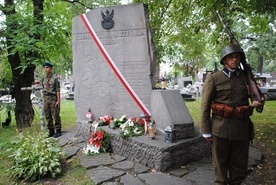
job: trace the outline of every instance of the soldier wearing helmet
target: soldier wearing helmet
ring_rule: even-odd
[[[239,67],[242,57],[244,57],[244,53],[240,47],[233,44],[229,44],[222,49],[220,61],[224,68],[220,71],[209,74],[206,78],[202,93],[201,112],[201,132],[206,141],[212,143],[212,155],[215,166],[215,185],[234,184],[241,184],[244,179],[246,178],[250,138],[250,126],[251,122],[250,117],[253,112],[253,108],[259,106],[260,102],[254,101],[252,105],[249,105],[249,95],[246,82],[243,76],[243,72]]]
[[[224,64],[223,61],[224,58],[228,55],[235,53],[237,53],[241,55],[244,55],[244,53],[240,47],[236,45],[232,44],[228,44],[230,45],[225,46],[221,53],[220,60],[221,58],[220,63],[223,65]]]

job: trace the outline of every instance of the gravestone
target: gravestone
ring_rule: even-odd
[[[114,6],[94,9],[84,14],[99,40],[100,44],[96,44],[93,34],[86,25],[82,15],[78,16],[73,19],[73,70],[75,85],[74,96],[77,118],[79,122],[88,120],[84,116],[90,107],[92,109],[94,119],[106,115],[112,116],[118,118],[125,114],[128,117],[139,117],[143,112],[141,105],[145,107],[146,110],[150,110],[150,94],[154,85],[155,71],[155,64],[154,53],[149,26],[148,14],[147,7],[142,4],[130,4],[132,5]],[[109,64],[106,55],[110,57],[115,67]],[[126,83],[122,83],[121,77],[125,79]],[[101,43],[104,49],[100,51]],[[132,88],[129,91],[128,87]]]
[[[189,84],[192,85],[193,85],[193,81],[192,76],[190,76],[186,77],[178,78],[178,87],[181,88],[188,86]]]

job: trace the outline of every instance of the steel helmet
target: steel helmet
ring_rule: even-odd
[[[222,51],[221,53],[221,57],[219,58],[221,58],[220,62],[223,66],[223,59],[228,55],[234,53],[239,53],[244,54],[243,50],[240,48],[240,46],[232,44],[228,44],[230,45],[225,46]]]

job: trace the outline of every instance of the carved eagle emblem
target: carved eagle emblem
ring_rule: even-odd
[[[108,30],[112,28],[114,25],[114,21],[112,20],[114,15],[114,11],[113,8],[110,14],[109,10],[106,10],[106,11],[104,14],[101,10],[102,19],[101,23],[103,28]]]

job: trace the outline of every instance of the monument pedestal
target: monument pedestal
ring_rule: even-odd
[[[145,165],[150,168],[153,168],[157,171],[165,172],[170,169],[180,167],[192,161],[196,161],[206,157],[210,156],[211,152],[210,144],[206,142],[200,133],[198,128],[194,126],[193,120],[180,94],[179,90],[152,90],[151,97],[151,110],[152,116],[151,118],[155,120],[157,128],[157,132],[154,140],[149,139],[149,135],[143,135],[143,136],[127,138],[125,139],[120,136],[121,129],[111,129],[107,126],[100,127],[111,135],[111,144],[112,152],[115,154],[121,155],[131,160]],[[176,142],[172,143],[166,143],[164,130],[167,125],[173,125],[176,131]],[[88,139],[90,134],[88,131],[89,124],[87,122],[79,123],[79,127],[77,136],[82,136],[83,138]]]
[[[176,139],[180,139],[192,137],[194,136],[194,124],[193,120],[185,103],[182,98],[179,90],[152,90],[151,95],[151,112],[152,114],[151,119],[155,120],[157,129],[161,132],[164,133],[164,129],[169,125],[173,125],[176,130]]]
[[[154,140],[149,139],[149,135],[145,135],[137,137],[125,138],[125,139],[120,136],[121,129],[118,128],[114,130],[106,126],[100,127],[111,135],[111,144],[112,152],[115,154],[121,155],[128,158],[128,159],[145,165],[150,168],[153,168],[157,171],[165,172],[168,170],[175,168],[180,167],[192,161],[196,161],[206,157],[210,156],[211,152],[210,144],[205,141],[199,132],[197,127],[195,130],[195,137],[177,140],[175,143],[164,143],[165,136],[163,133],[157,132],[156,136]],[[77,136],[87,137],[86,140],[88,139],[89,135],[88,130],[89,124],[85,123],[78,123],[79,130]]]
[[[154,168],[157,172],[158,171],[164,172],[170,169],[180,167],[192,161],[196,161],[206,157],[210,156],[211,152],[210,145],[204,140],[199,132],[195,131],[196,135],[194,138],[182,139],[174,143],[165,143],[164,140],[165,137],[163,133],[157,133],[155,140],[149,139],[148,135],[141,136],[124,139],[119,136],[120,129],[114,130],[107,127],[103,129],[111,134],[111,140],[112,152],[116,154],[121,155],[136,162],[143,164],[150,168]]]

